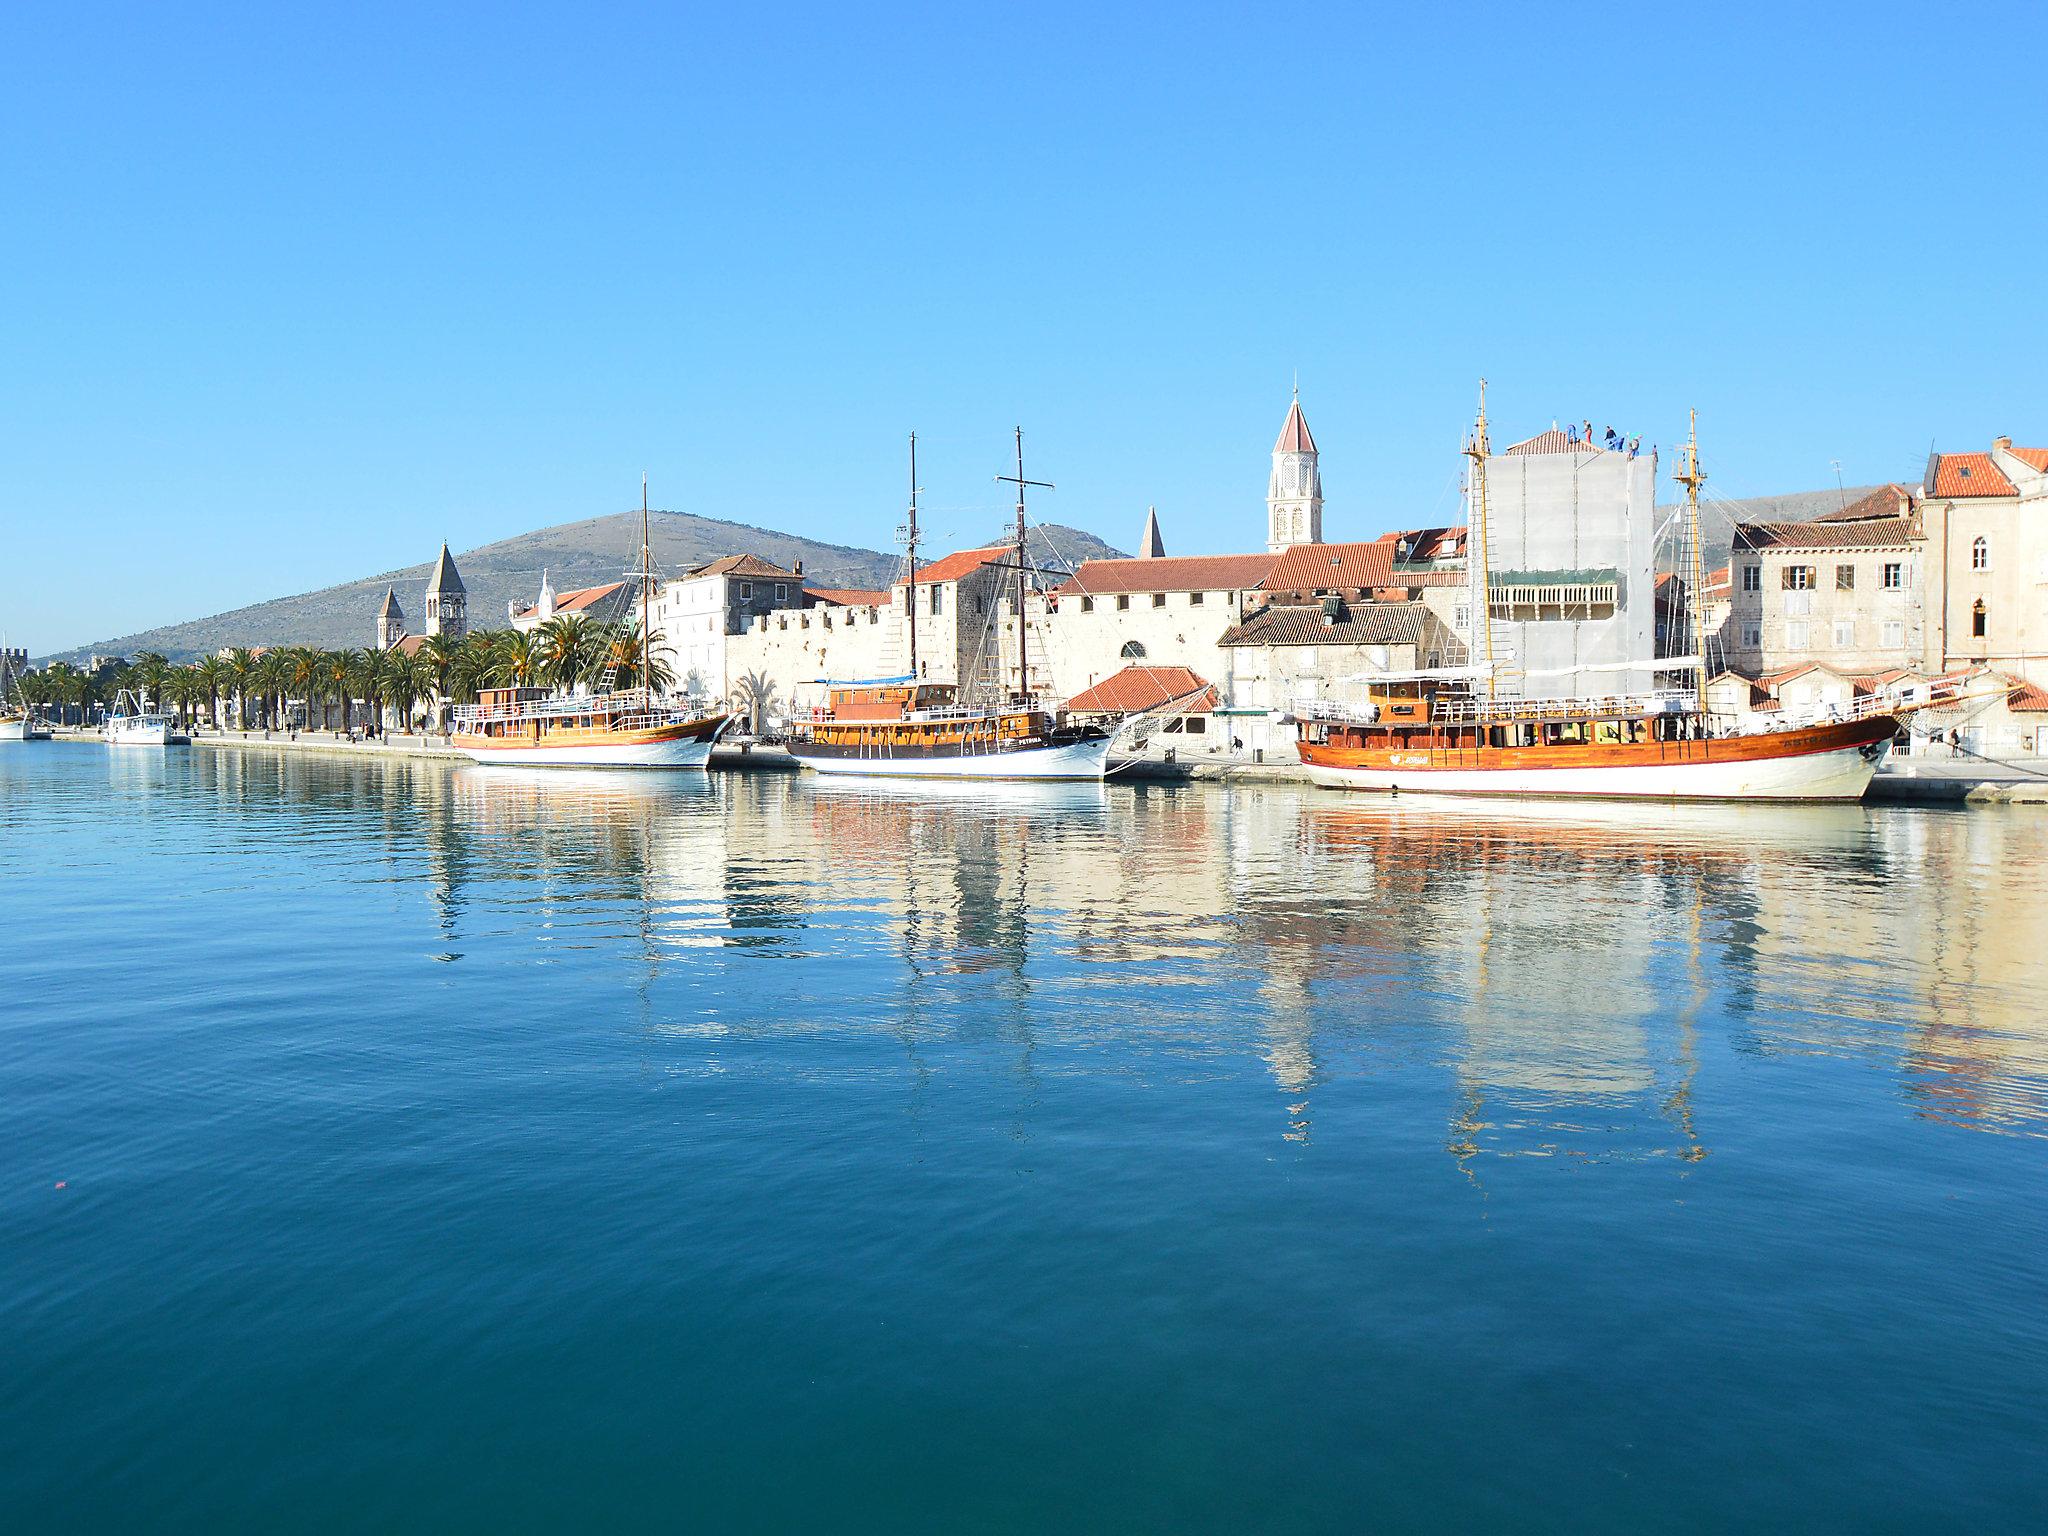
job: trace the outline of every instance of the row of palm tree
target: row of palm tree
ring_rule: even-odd
[[[244,728],[282,729],[297,720],[321,728],[338,715],[340,725],[432,719],[486,687],[631,688],[641,686],[640,641],[636,624],[600,624],[580,614],[558,616],[535,631],[479,630],[460,638],[430,635],[411,655],[400,649],[239,648],[183,666],[156,652],[143,652],[105,672],[88,672],[62,661],[20,679],[28,703],[85,719],[128,690],[147,708],[172,711],[188,726],[202,718],[217,726],[230,716]],[[673,684],[672,672],[661,657],[659,632],[652,635],[651,682],[658,692]]]

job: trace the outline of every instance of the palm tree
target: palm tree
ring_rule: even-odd
[[[434,713],[438,720],[444,706],[451,696],[456,668],[461,656],[462,643],[447,634],[436,634],[426,638],[417,655],[427,663],[432,673],[434,693],[437,697]]]
[[[313,698],[321,678],[320,653],[311,647],[293,646],[280,653],[280,691],[303,702],[305,725],[310,729],[313,724]]]
[[[590,620],[581,613],[557,616],[541,626],[537,633],[546,680],[558,687],[567,688],[586,679],[592,655],[597,650],[595,633]]]
[[[499,686],[522,688],[536,686],[543,661],[530,633],[514,631],[505,637],[494,651],[492,681]]]
[[[590,679],[594,689],[607,674],[616,688],[639,688],[642,684],[641,672],[642,650],[636,625],[611,626],[602,633],[599,650],[590,667]],[[674,680],[673,671],[665,660],[661,647],[661,634],[657,631],[650,636],[647,660],[652,688],[658,692],[665,691]]]
[[[402,686],[407,690],[407,716],[409,723],[418,700],[431,700],[436,686],[436,669],[434,664],[423,652],[407,657]]]
[[[257,659],[248,647],[236,647],[230,651],[223,665],[224,677],[235,693],[237,725],[242,729],[248,729],[248,711],[247,694],[255,679],[257,667]]]
[[[252,681],[258,692],[262,707],[260,712],[266,732],[275,727],[287,681],[288,667],[284,650],[271,649],[255,661],[252,671]]]
[[[350,707],[359,673],[358,652],[346,649],[322,653],[322,670],[324,684],[329,696],[337,700],[340,715],[339,728],[345,733],[350,727]]]
[[[766,718],[778,701],[775,683],[763,672],[754,671],[743,674],[736,686],[736,692],[741,710],[748,716],[750,733],[757,737],[761,735]]]
[[[225,665],[219,657],[209,654],[197,664],[195,670],[201,689],[201,695],[207,702],[209,722],[215,729],[219,729],[219,698],[226,675]]]
[[[161,707],[161,691],[169,671],[168,659],[161,653],[145,650],[137,655],[129,668],[132,684],[141,693],[141,703],[144,710]]]

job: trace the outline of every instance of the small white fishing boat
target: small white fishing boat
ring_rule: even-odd
[[[165,747],[171,744],[174,732],[173,722],[169,716],[152,711],[143,711],[139,701],[129,691],[124,690],[118,695],[114,710],[106,719],[102,733],[109,746]]]

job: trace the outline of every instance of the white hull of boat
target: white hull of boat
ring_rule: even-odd
[[[459,747],[473,762],[501,766],[580,768],[602,767],[623,768],[701,769],[707,765],[715,742],[706,739],[615,744],[578,743],[550,746],[543,745],[496,748]]]
[[[1101,780],[1105,773],[1110,741],[1105,739],[1007,752],[907,757],[847,757],[806,755],[799,744],[790,749],[802,764],[822,775],[957,780]]]
[[[50,739],[50,730],[32,724],[25,720],[0,720],[0,742],[44,740]]]
[[[165,747],[171,743],[172,731],[168,722],[121,722],[107,726],[105,733],[107,744],[116,747]]]
[[[1801,755],[1733,761],[1544,769],[1431,770],[1307,767],[1311,781],[1326,787],[1407,793],[1682,800],[1860,801],[1888,748],[1888,743],[1870,747],[1854,746]]]

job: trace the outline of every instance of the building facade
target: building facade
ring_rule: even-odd
[[[1985,664],[2034,684],[2048,683],[2048,448],[2015,448],[2009,438],[2000,436],[1986,453],[1939,453],[1931,454],[1920,491],[1928,661],[1939,655],[1943,668]]]
[[[1729,613],[1721,634],[1730,667],[1752,678],[1817,663],[1849,676],[1926,664],[1928,653],[1923,566],[1924,542],[1911,494],[1899,486],[1886,486],[1832,516],[1807,522],[1741,524],[1735,528],[1730,566]]]

